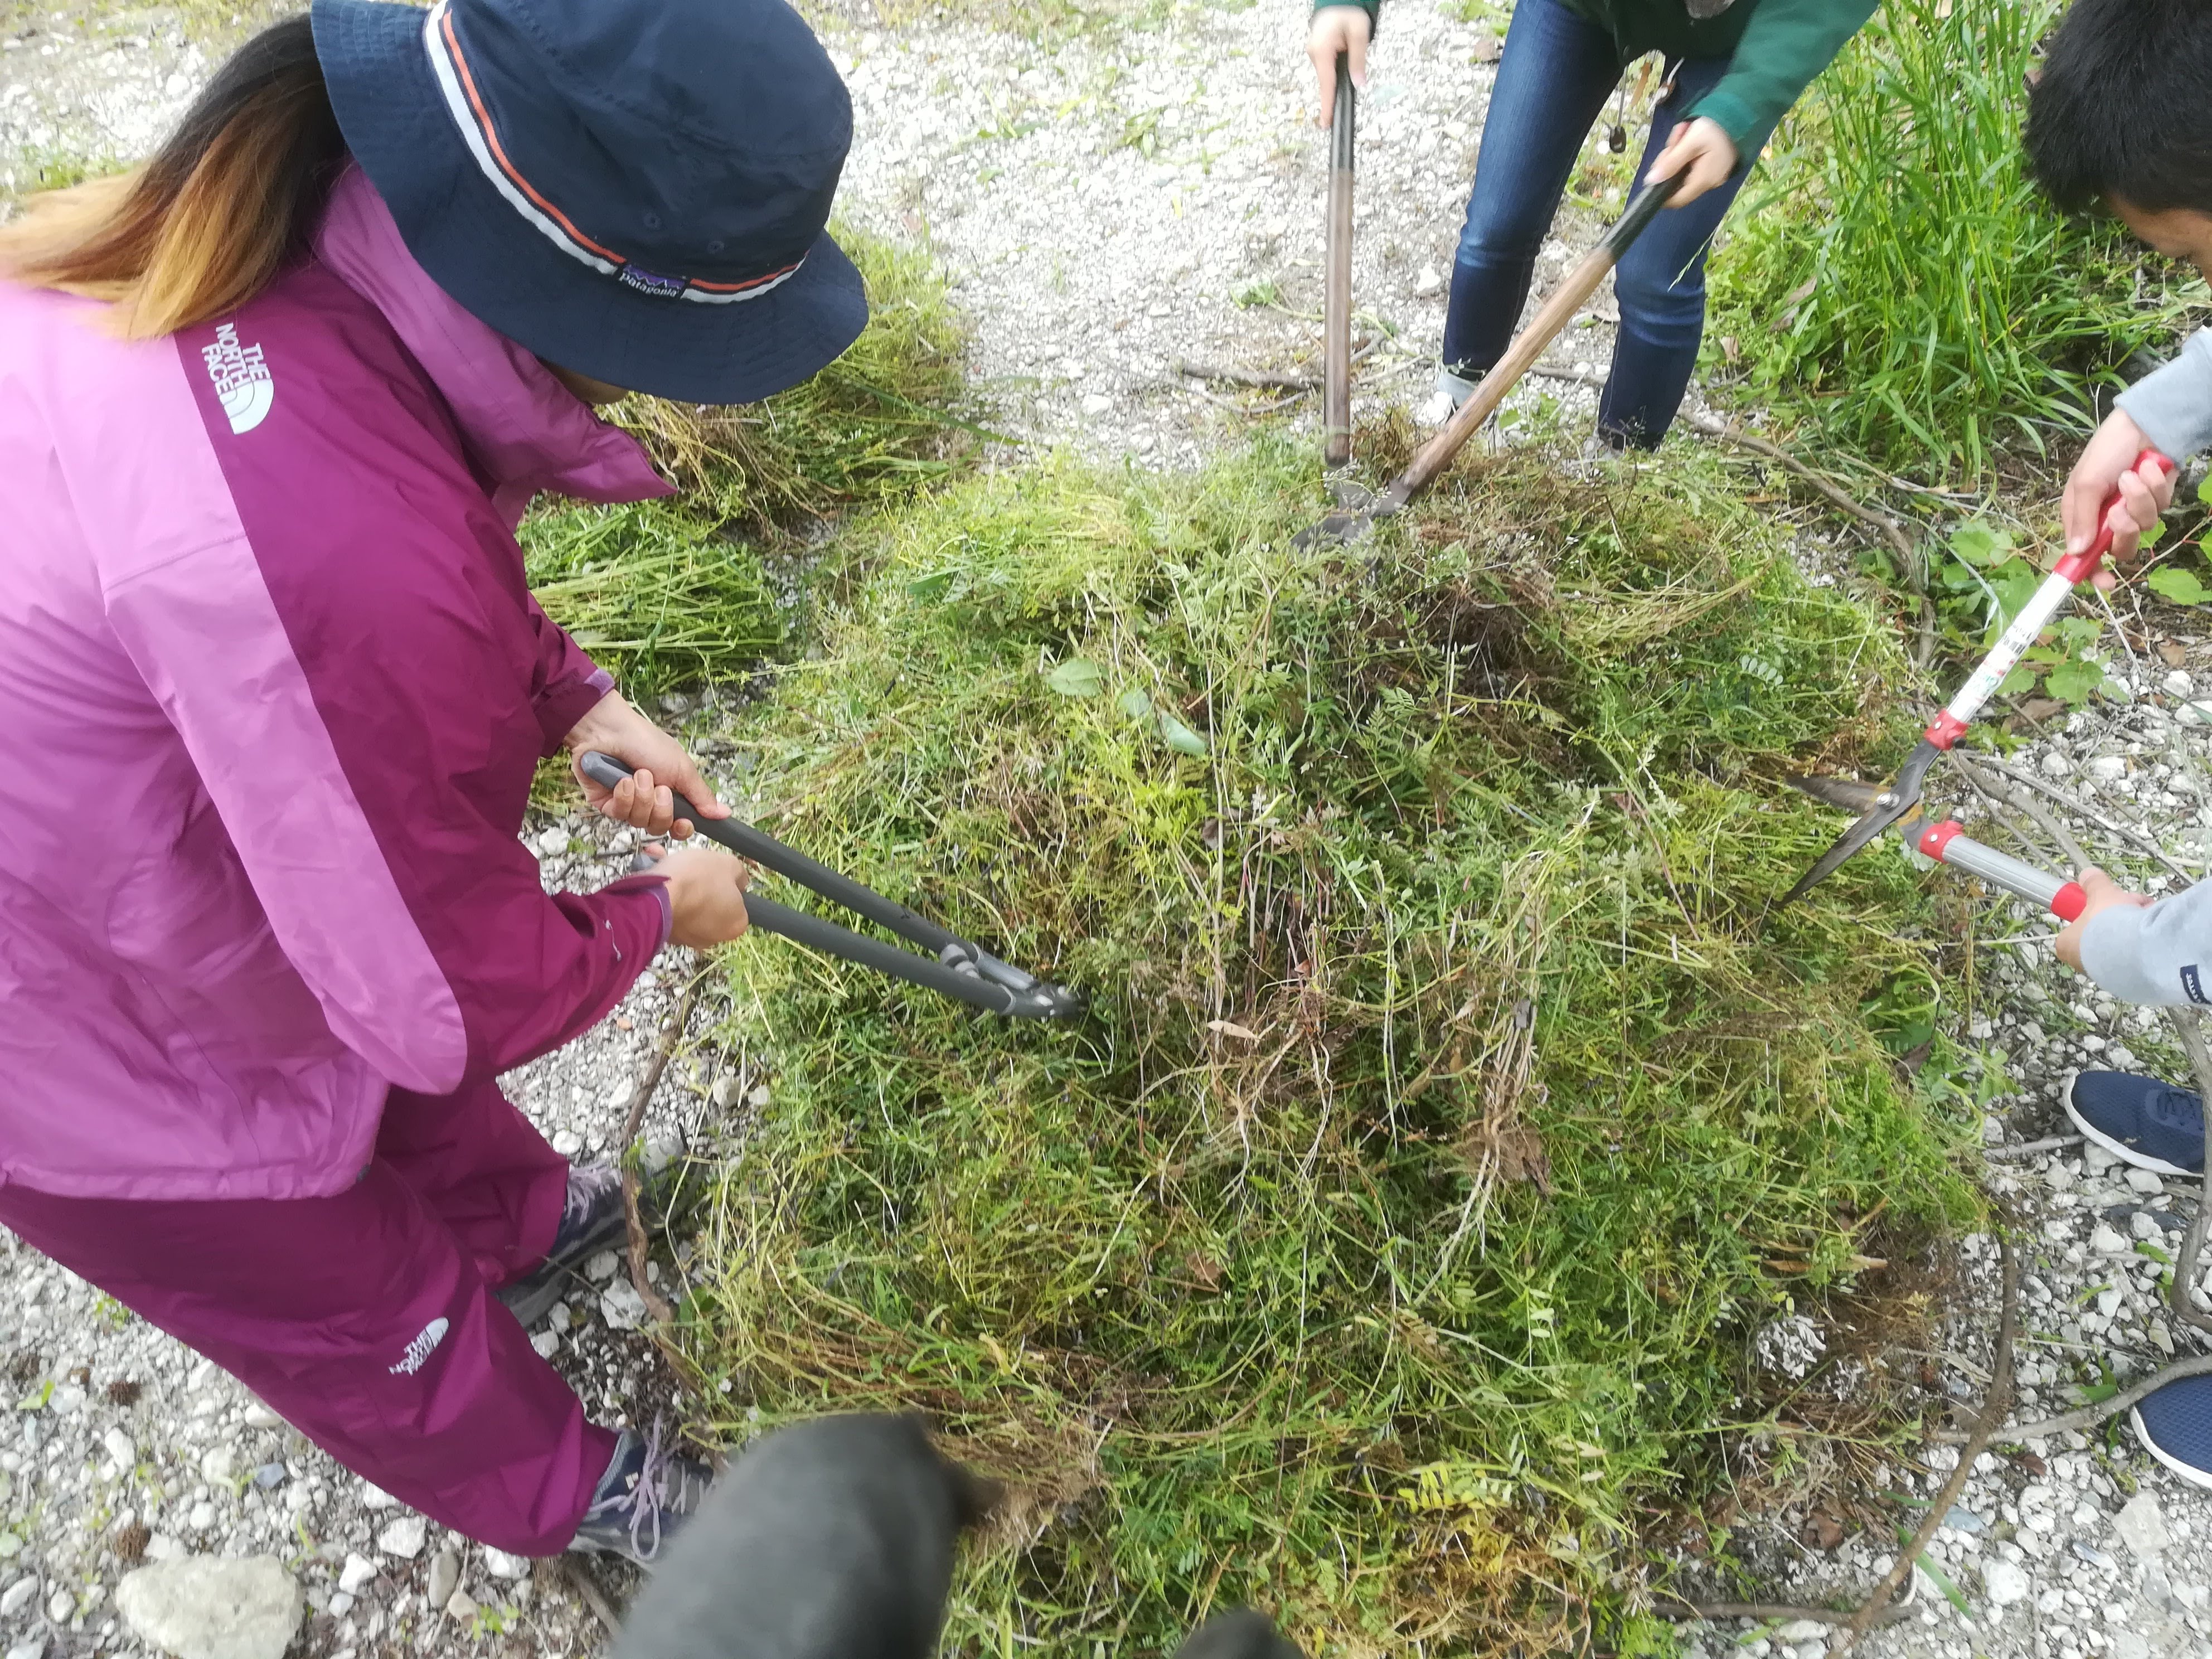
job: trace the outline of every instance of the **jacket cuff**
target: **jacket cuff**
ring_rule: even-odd
[[[2138,1005],[2176,1006],[2186,1000],[2179,983],[2169,991],[2148,972],[2142,930],[2157,907],[2115,905],[2100,912],[2087,924],[2080,942],[2083,969],[2094,981],[2118,1000]]]
[[[2187,340],[2175,358],[2120,394],[2116,402],[2163,453],[2177,461],[2212,447],[2212,331],[2200,331]]]
[[[605,669],[595,667],[590,676],[565,680],[548,689],[538,697],[534,709],[544,739],[546,757],[557,753],[568,732],[616,688],[612,677]]]
[[[660,925],[654,949],[655,955],[667,945],[672,929],[672,905],[666,877],[654,872],[646,872],[620,878],[602,890],[609,894],[650,891],[657,902],[660,916]]]

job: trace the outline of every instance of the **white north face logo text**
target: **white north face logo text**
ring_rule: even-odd
[[[273,382],[260,345],[242,346],[233,324],[226,323],[218,326],[215,341],[203,349],[203,357],[234,434],[249,433],[262,422],[273,404]]]
[[[399,1363],[389,1368],[391,1374],[411,1376],[416,1373],[439,1344],[449,1328],[448,1321],[441,1316],[433,1320],[410,1343]]]

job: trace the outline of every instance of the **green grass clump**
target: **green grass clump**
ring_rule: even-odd
[[[1946,1155],[1979,1124],[1938,1081],[1903,1085],[1887,1048],[1918,1040],[1934,980],[1912,874],[1893,848],[1869,853],[1788,913],[1765,907],[1838,826],[1773,783],[1792,758],[1862,759],[1900,655],[1876,620],[1805,580],[1721,483],[1641,472],[1590,486],[1522,459],[1480,468],[1362,550],[1299,551],[1290,535],[1314,511],[1307,456],[1267,446],[1188,480],[1101,476],[1064,464],[963,483],[893,518],[848,570],[817,659],[788,667],[739,729],[776,833],[1095,1000],[1089,1019],[1064,1026],[1000,1024],[771,939],[730,949],[733,1032],[772,1072],[774,1100],[715,1206],[685,1331],[707,1373],[742,1382],[714,1435],[828,1408],[921,1407],[1022,1497],[954,1598],[957,1651],[1164,1650],[1206,1608],[1243,1598],[1282,1611],[1312,1652],[1372,1653],[1419,1639],[1459,1651],[1565,1635],[1594,1613],[1607,1640],[1656,1639],[1632,1613],[1639,1538],[1726,1482],[1723,1438],[1773,1422],[1779,1404],[1746,1358],[1746,1335],[1787,1300],[1846,1285],[1858,1252],[1973,1213]]]
[[[2093,424],[2091,388],[2136,349],[2166,343],[2185,322],[2185,297],[2201,303],[2202,286],[2130,244],[2117,225],[2070,221],[2051,208],[2024,173],[2020,142],[2023,77],[2061,7],[2052,0],[1891,0],[1808,92],[1735,216],[1731,237],[1712,263],[1716,318],[1708,338],[1738,341],[1756,392],[1786,402],[1809,400],[1828,431],[1889,463],[1983,475],[2000,445],[2021,441],[2039,450],[2050,429],[2081,430]]]
[[[753,548],[717,532],[713,524],[679,505],[650,502],[617,507],[553,506],[540,510],[526,521],[521,532],[528,580],[540,603],[634,699],[651,698],[677,686],[727,676],[775,652],[785,638],[784,617]]]
[[[617,409],[683,493],[676,500],[605,508],[547,501],[520,529],[529,580],[542,605],[636,697],[743,673],[782,647],[788,630],[758,550],[799,546],[820,521],[839,513],[879,507],[963,468],[975,447],[960,367],[963,335],[938,275],[924,256],[846,231],[840,237],[868,283],[871,321],[852,349],[812,379],[758,404],[715,407],[633,398]]]

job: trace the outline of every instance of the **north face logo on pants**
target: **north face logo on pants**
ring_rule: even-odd
[[[432,1320],[410,1343],[399,1363],[389,1368],[391,1374],[412,1376],[416,1373],[439,1344],[449,1328],[448,1320],[441,1316]]]

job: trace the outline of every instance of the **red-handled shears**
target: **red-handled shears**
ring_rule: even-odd
[[[2117,486],[2100,507],[2099,534],[2087,549],[2061,559],[1954,698],[1930,725],[1890,785],[1874,795],[1860,817],[1778,902],[1784,906],[1798,899],[1878,836],[1902,821],[1917,805],[1929,768],[1964,735],[1974,717],[2069,598],[2076,585],[2094,576],[2114,538],[2108,517],[2121,496]],[[2130,471],[2153,462],[2169,473],[2176,465],[2155,449],[2146,448],[2136,457]],[[1792,779],[1802,787],[1830,781]],[[1817,788],[1809,792],[1832,799]]]
[[[2077,919],[2086,904],[2086,893],[2078,882],[2035,867],[1967,836],[1956,819],[1932,822],[1917,813],[1899,819],[1893,827],[1906,843],[1923,855],[1978,878],[1989,885],[2030,902],[2065,922]],[[1812,777],[1791,780],[1796,787],[1826,804],[1853,811],[1866,811],[1879,797],[1878,787],[1849,780]]]

